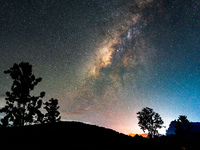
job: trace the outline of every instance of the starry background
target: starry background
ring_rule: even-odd
[[[131,133],[142,133],[137,124],[138,122],[136,113],[147,106],[152,108],[161,115],[167,127],[172,120],[177,119],[179,115],[186,115],[190,121],[196,122],[200,121],[199,111],[200,101],[200,18],[200,4],[199,0],[162,0],[158,1],[154,0],[71,0],[20,0],[16,1],[6,0],[2,0],[0,4],[0,106],[4,105],[5,92],[10,90],[12,80],[2,72],[11,67],[14,63],[29,62],[33,65],[33,70],[36,76],[44,78],[32,93],[36,95],[42,91],[46,92],[45,101],[52,97],[59,99],[60,109],[62,120],[75,120],[106,127],[126,134]],[[165,128],[159,132],[165,133]]]

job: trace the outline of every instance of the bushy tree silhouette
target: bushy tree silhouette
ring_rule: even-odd
[[[42,122],[43,118],[43,115],[39,109],[41,108],[42,104],[42,99],[45,95],[45,92],[41,92],[39,96],[31,96],[30,93],[39,82],[41,82],[42,78],[36,78],[34,74],[32,72],[32,65],[23,62],[19,64],[15,64],[8,70],[4,71],[5,74],[9,74],[13,80],[13,83],[11,87],[11,92],[6,92],[6,96],[5,101],[6,99],[6,105],[0,111],[1,113],[5,113],[5,117],[1,120],[3,125],[6,126],[23,126],[27,124],[33,124]]]
[[[185,116],[181,115],[177,120],[175,120],[176,125],[175,126],[175,131],[176,135],[183,137],[187,137],[191,134],[191,130],[192,126],[191,124],[187,118],[187,116]]]
[[[137,116],[139,120],[138,124],[143,131],[144,133],[146,129],[147,131],[148,129],[148,136],[150,137],[154,137],[158,135],[158,130],[156,130],[162,128],[162,124],[164,123],[162,119],[159,114],[154,112],[153,109],[146,107],[147,108],[143,108],[142,111],[138,112],[137,115],[139,116]]]
[[[60,121],[61,117],[59,116],[60,114],[58,110],[59,108],[58,104],[58,100],[56,99],[51,98],[49,101],[49,102],[44,103],[45,107],[43,108],[46,109],[47,113],[46,112],[44,122],[49,123],[54,123]]]

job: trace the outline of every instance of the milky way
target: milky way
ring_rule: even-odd
[[[131,102],[126,98],[131,94],[126,91],[132,91],[131,95],[135,94],[135,90],[138,85],[136,84],[141,84],[140,80],[144,80],[144,74],[148,72],[149,60],[149,54],[153,54],[153,49],[150,45],[141,34],[146,25],[148,20],[143,18],[143,10],[150,6],[151,1],[128,1],[118,8],[117,14],[113,15],[112,18],[114,21],[107,30],[102,41],[103,42],[96,43],[97,47],[94,47],[94,51],[89,57],[87,61],[87,65],[82,66],[82,80],[78,83],[81,84],[78,89],[76,84],[76,91],[71,93],[71,100],[69,104],[71,111],[74,115],[88,113],[92,118],[94,111],[98,111],[100,115],[101,119],[99,119],[99,122],[105,124],[104,120],[111,120],[108,122],[115,122],[110,125],[106,125],[111,127],[115,124],[121,124],[115,121],[117,116],[120,118],[126,118],[123,113],[119,113],[122,111],[126,111],[130,109],[130,113],[134,116],[136,106],[130,106],[133,105],[137,105],[137,100],[132,97]],[[127,104],[130,105],[127,108]],[[103,118],[101,113],[103,113]],[[130,11],[134,9],[134,11]]]
[[[0,26],[1,30],[0,39],[0,104],[3,105],[4,93],[10,89],[11,79],[2,73],[14,64],[23,61],[30,62],[33,66],[35,74],[43,78],[42,82],[35,90],[33,94],[46,91],[45,100],[52,97],[59,99],[60,109],[63,120],[76,120],[111,128],[120,132],[127,133],[140,133],[137,121],[136,112],[147,106],[152,108],[160,114],[164,121],[166,126],[180,115],[187,115],[189,120],[194,121],[198,121],[200,91],[199,90],[200,82],[199,78],[200,70],[199,56],[200,30],[200,5],[198,0],[185,1],[177,0],[162,0],[158,1],[154,0],[112,0],[106,1],[80,0],[67,0],[31,1],[27,0],[15,2],[5,0],[0,7]]]

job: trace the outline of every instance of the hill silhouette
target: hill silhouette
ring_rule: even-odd
[[[14,127],[0,128],[1,145],[0,147],[6,147],[9,149],[35,149],[64,149],[62,148],[71,149],[80,149],[84,148],[91,149],[101,149],[128,148],[132,142],[133,138],[128,136],[109,129],[104,128],[93,125],[86,124],[78,122],[59,122],[57,123],[47,124],[27,126],[21,127]]]
[[[144,138],[140,136],[136,135],[135,137],[128,136],[124,134],[119,133],[113,130],[100,127],[79,122],[59,122],[55,123],[52,123],[28,126],[18,127],[0,127],[0,149],[10,149],[15,150],[13,149],[28,150],[61,150],[66,149],[70,150],[83,149],[107,150],[120,149],[127,150],[125,149],[144,150],[150,149],[161,150],[159,149],[165,150],[169,149],[171,150],[176,149],[180,149],[180,146],[175,143],[180,140],[174,140],[174,136],[168,137],[163,137],[152,139]],[[194,142],[189,144],[193,145],[199,143],[195,141],[199,140],[199,133],[194,139],[191,140]]]

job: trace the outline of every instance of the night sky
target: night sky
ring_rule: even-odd
[[[44,101],[53,97],[59,100],[60,109],[62,120],[72,120],[84,122],[110,128],[123,133],[142,133],[138,126],[138,121],[136,113],[146,106],[152,108],[160,114],[168,128],[170,121],[177,119],[179,115],[186,115],[190,121],[196,122],[200,121],[200,10],[200,0],[195,0],[86,0],[2,0],[0,4],[0,104],[3,105],[6,91],[10,91],[12,82],[11,78],[3,73],[15,63],[28,62],[33,65],[33,73],[38,77],[43,77],[42,81],[36,88],[32,94],[36,95],[45,90],[46,94]],[[165,133],[165,128],[159,132]]]

